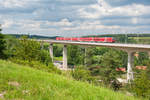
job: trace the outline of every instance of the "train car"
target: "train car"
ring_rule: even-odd
[[[99,42],[110,43],[114,43],[116,40],[112,37],[83,37],[75,38],[61,37],[57,37],[56,40],[65,41],[81,41],[85,42],[83,41],[88,42]]]

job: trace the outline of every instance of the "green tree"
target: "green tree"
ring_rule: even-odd
[[[70,45],[66,48],[68,49],[67,54],[68,52],[68,64],[73,65],[77,65],[84,64],[84,48],[82,48],[78,46],[72,46]]]
[[[138,57],[135,57],[135,58],[134,62],[135,66],[140,66],[138,65],[144,66],[148,66],[149,62],[149,57],[148,53],[144,52],[140,52]]]
[[[150,82],[150,73],[149,75],[150,71],[150,68],[148,67],[147,66],[147,70],[137,72],[135,75],[135,78],[132,84],[130,90],[131,88],[131,92],[132,91],[138,96],[140,96],[145,97],[150,99],[150,84],[149,86]]]
[[[41,47],[39,42],[32,40],[28,40],[25,36],[23,39],[22,37],[19,41],[18,39],[18,44],[16,44],[13,51],[14,51],[13,54],[14,58],[22,60],[28,60],[29,62],[32,61],[39,61],[46,64],[51,63],[51,59],[48,51],[45,50],[41,50]]]
[[[87,62],[86,61],[87,64],[85,65],[89,66],[94,65],[92,64],[97,65],[101,64],[101,60],[100,60],[102,55],[109,51],[109,48],[99,47],[91,47],[87,48],[86,54],[86,58]]]
[[[111,49],[103,55],[101,57],[101,66],[103,66],[99,69],[99,73],[101,76],[102,81],[103,79],[104,84],[109,85],[115,90],[119,88],[120,86],[119,82],[116,80],[116,79],[119,74],[116,70],[116,68],[121,67],[123,66],[123,62],[121,61],[121,57],[118,52],[120,51],[116,51],[112,49]]]
[[[63,49],[64,48],[60,46],[62,45],[55,44],[53,47],[54,51],[53,52],[55,57],[59,57],[62,56]]]
[[[90,66],[95,62],[97,62],[93,59],[96,58],[94,56],[95,50],[94,52],[95,48],[96,47],[90,47],[86,48],[86,55],[85,60],[86,58],[86,66],[90,67],[88,66]]]
[[[1,25],[0,23],[0,34],[2,30]]]
[[[73,78],[77,79],[76,80],[89,81],[90,81],[91,78],[90,71],[85,69],[84,66],[79,66],[75,68],[76,69],[72,71],[72,74]]]
[[[16,63],[24,65],[27,65],[33,68],[41,70],[48,72],[54,72],[60,74],[61,74],[61,71],[56,68],[53,64],[48,50],[43,48],[42,50],[41,47],[40,42],[39,42],[32,40],[27,39],[29,38],[24,37],[23,38],[17,39],[9,39],[9,41],[7,43],[8,47],[6,47],[11,49],[7,51],[9,54],[9,58],[10,56],[9,60]]]
[[[7,56],[7,58],[13,57],[14,55],[16,45],[17,46],[19,46],[19,42],[15,37],[8,35],[5,36],[6,40],[6,48],[5,52]]]
[[[0,27],[0,59],[2,59],[6,58],[6,56],[4,52],[5,49],[6,51],[6,47],[5,43],[6,43],[4,39],[4,35],[1,33],[2,29]]]

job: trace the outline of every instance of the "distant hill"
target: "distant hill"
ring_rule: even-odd
[[[20,34],[7,34],[5,35],[12,36],[18,38],[22,37],[23,36],[27,36],[28,38],[41,39],[57,39],[55,38],[60,36],[51,36],[53,37],[47,36],[36,35],[32,35]]]
[[[135,33],[133,34],[107,34],[103,35],[105,34],[101,35],[92,35],[82,36],[85,37],[113,37],[116,41],[116,43],[137,43],[141,44],[139,43],[146,44],[150,44],[150,34],[146,33],[148,34],[138,34],[140,33],[136,34]],[[54,39],[55,41],[56,37],[61,37],[59,36],[51,36],[53,37],[48,36],[34,35],[20,34],[7,34],[7,36],[12,36],[18,38],[22,37],[23,36],[27,36],[28,38],[37,39]]]
[[[83,36],[86,37],[118,37],[123,36],[134,37],[138,37],[136,36],[141,37],[150,37],[150,33],[142,34],[136,33],[138,34],[135,33],[133,34],[107,34],[103,35],[105,34],[99,35],[93,35]]]
[[[136,34],[135,33],[133,34],[111,34],[99,35],[95,35],[83,36],[86,37],[113,37],[116,41],[116,43],[131,43],[146,44],[150,44],[150,34],[146,33],[148,34],[138,34],[140,33]]]

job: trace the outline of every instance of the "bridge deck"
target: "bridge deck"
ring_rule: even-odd
[[[150,50],[150,45],[138,44],[127,44],[113,43],[96,43],[92,42],[94,43],[90,42],[81,42],[67,41],[63,41],[49,40],[39,40],[41,41],[51,43],[60,44],[64,44],[68,45],[69,44],[74,45],[78,45],[93,46],[108,47],[123,48],[139,49]]]

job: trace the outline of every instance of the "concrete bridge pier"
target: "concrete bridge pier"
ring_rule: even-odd
[[[45,48],[44,47],[44,42],[42,40],[40,44],[41,45],[41,49]]]
[[[67,69],[68,68],[67,61],[67,45],[64,45],[63,50],[63,69]]]
[[[52,60],[52,63],[54,59],[53,58],[53,44],[50,44],[49,46],[49,50],[50,56]]]
[[[133,78],[133,73],[132,69],[133,65],[133,59],[134,61],[133,56],[133,52],[131,51],[127,51],[128,55],[128,59],[127,70],[127,80],[130,84],[131,79],[132,81],[134,77]]]
[[[150,50],[148,53],[149,58],[150,60]]]
[[[87,51],[87,47],[84,47],[85,51],[85,55],[83,56],[85,56],[84,61],[84,65],[87,66],[87,58],[86,60],[87,54],[86,55]]]

